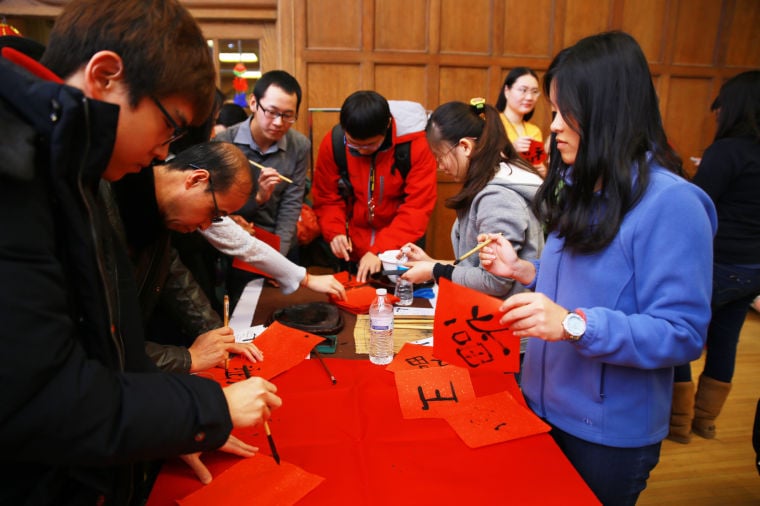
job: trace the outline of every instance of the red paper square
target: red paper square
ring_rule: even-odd
[[[512,372],[519,372],[519,357],[520,341],[509,328],[498,322],[503,313],[499,311],[501,300],[441,278],[434,320],[434,354],[437,358],[465,368]]]
[[[421,418],[440,418],[460,408],[462,402],[475,399],[475,394],[469,373],[465,368],[451,366],[425,369],[400,370],[394,374],[402,413],[404,419]]]

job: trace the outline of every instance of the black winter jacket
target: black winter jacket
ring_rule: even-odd
[[[232,426],[221,386],[197,376],[159,373],[144,353],[143,331],[133,274],[124,247],[112,231],[97,195],[97,184],[111,156],[119,111],[114,105],[86,99],[80,90],[38,78],[0,56],[0,322],[0,505],[138,504],[141,499],[139,465],[141,461],[218,448],[227,438]]]

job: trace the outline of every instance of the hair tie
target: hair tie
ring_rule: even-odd
[[[486,100],[481,97],[477,97],[471,99],[469,104],[473,112],[482,119],[485,120],[485,108]]]

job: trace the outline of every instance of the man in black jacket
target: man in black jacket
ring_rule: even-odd
[[[214,217],[208,213],[207,202],[209,198],[218,206],[247,199],[253,186],[247,157],[234,144],[205,142],[188,148],[166,163],[157,164],[137,174],[129,174],[111,186],[117,205],[109,209],[109,217],[117,230],[124,229],[130,257],[135,266],[142,314],[147,321],[154,313],[166,316],[180,326],[190,345],[186,346],[161,344],[167,342],[155,329],[147,328],[146,337],[153,340],[145,343],[148,356],[163,370],[174,372],[199,372],[224,362],[230,353],[240,354],[255,362],[264,358],[254,343],[235,343],[235,337],[230,327],[225,327],[204,293],[171,244],[169,230],[188,232],[206,229],[221,213],[214,208]],[[107,192],[109,187],[105,182],[101,191]]]
[[[187,125],[199,123],[210,114],[216,78],[206,43],[195,21],[176,0],[71,0],[56,21],[41,65],[7,48],[0,53],[0,229],[0,345],[0,504],[140,504],[144,497],[142,461],[220,448],[249,456],[253,449],[229,437],[232,427],[250,426],[264,421],[281,402],[273,385],[257,377],[222,389],[218,384],[195,376],[158,373],[143,351],[144,339],[133,273],[123,244],[108,223],[97,188],[101,178],[111,182],[167,156],[169,142],[180,136]],[[221,212],[234,211],[233,202],[218,205]],[[209,217],[216,211],[211,198],[205,204]]]

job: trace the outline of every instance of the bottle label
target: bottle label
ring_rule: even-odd
[[[371,329],[376,330],[380,330],[384,331],[385,330],[389,330],[393,327],[389,325],[372,324],[374,325],[371,325]]]

